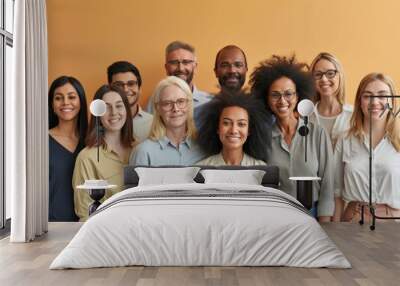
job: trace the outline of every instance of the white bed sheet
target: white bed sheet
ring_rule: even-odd
[[[279,266],[347,268],[352,266],[323,230],[313,217],[290,205],[277,201],[258,198],[210,197],[145,198],[115,202],[138,192],[155,191],[182,190],[204,192],[208,190],[231,191],[260,190],[285,197],[293,202],[297,201],[279,190],[252,185],[212,184],[182,184],[176,185],[135,187],[124,191],[110,198],[99,207],[100,212],[89,218],[72,240],[51,264],[50,269],[106,267],[135,265],[156,266]]]

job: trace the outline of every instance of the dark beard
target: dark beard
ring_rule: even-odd
[[[245,82],[245,77],[238,73],[236,73],[234,74],[228,74],[218,79],[221,89],[230,92],[236,92],[240,91],[243,86]],[[233,75],[238,79],[237,85],[236,83],[235,85],[227,84],[228,79]]]

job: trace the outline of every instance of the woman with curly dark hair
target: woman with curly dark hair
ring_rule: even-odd
[[[214,98],[208,105],[201,115],[202,126],[200,128],[198,142],[201,147],[209,154],[213,155],[197,163],[200,165],[240,165],[244,166],[259,165],[265,165],[266,155],[267,150],[266,146],[270,141],[270,127],[266,124],[268,116],[260,103],[244,93],[235,94],[225,93],[221,93]]]
[[[287,57],[274,56],[260,64],[252,73],[250,81],[252,93],[255,98],[263,100],[266,110],[273,114],[275,119],[272,129],[272,137],[267,164],[276,165],[280,168],[280,189],[296,197],[296,183],[288,178],[293,176],[308,177],[320,177],[320,181],[313,181],[313,191],[314,205],[312,212],[322,221],[330,221],[334,211],[333,181],[332,148],[329,136],[322,127],[309,122],[308,145],[308,158],[306,163],[304,158],[305,148],[305,141],[298,131],[303,123],[297,111],[297,105],[301,100],[313,98],[315,92],[313,80],[306,64],[297,62],[295,56]]]

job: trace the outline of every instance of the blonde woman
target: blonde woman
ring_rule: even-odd
[[[354,105],[354,111],[351,121],[351,127],[347,134],[338,140],[335,150],[335,157],[338,173],[335,179],[335,192],[336,200],[335,221],[359,221],[361,205],[369,201],[369,118],[371,110],[372,130],[373,166],[372,189],[372,200],[376,205],[376,215],[381,216],[400,216],[400,119],[392,116],[384,107],[388,102],[396,111],[399,107],[398,101],[385,98],[372,98],[371,105],[369,96],[396,95],[393,81],[387,76],[380,73],[371,73],[364,77],[359,84]],[[365,208],[368,220],[370,215],[367,208]],[[344,202],[348,203],[344,210]]]
[[[329,53],[323,52],[318,55],[311,64],[310,68],[314,81],[316,90],[316,94],[314,101],[316,105],[315,112],[311,120],[321,125],[327,131],[330,136],[333,147],[334,146],[340,134],[348,130],[350,126],[350,119],[354,108],[350,105],[345,104],[345,83],[343,69],[341,64],[335,56]]]
[[[136,147],[129,161],[130,165],[154,166],[161,165],[192,165],[205,157],[195,140],[197,134],[193,118],[192,93],[187,83],[183,80],[174,76],[169,76],[159,82],[152,97],[152,101],[154,113],[153,121],[150,133],[149,138]]]

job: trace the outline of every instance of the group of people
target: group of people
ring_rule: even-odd
[[[93,115],[88,125],[85,91],[77,79],[62,75],[52,83],[49,90],[49,142],[50,172],[49,221],[86,220],[91,200],[87,193],[76,188],[87,179],[103,179],[119,187],[106,191],[105,199],[122,190],[123,184],[123,167],[129,164],[136,166],[183,165],[240,165],[245,166],[269,164],[278,166],[280,171],[280,189],[296,197],[296,184],[288,177],[299,176],[320,177],[318,181],[313,181],[314,201],[312,212],[319,221],[355,221],[359,218],[361,205],[368,201],[368,180],[369,120],[372,119],[372,145],[374,157],[373,198],[378,215],[397,217],[400,213],[400,120],[391,114],[399,108],[396,100],[384,96],[396,94],[392,80],[386,75],[379,73],[368,74],[360,81],[353,107],[345,103],[344,73],[341,63],[330,53],[320,53],[310,65],[297,61],[295,57],[274,56],[261,62],[250,75],[250,92],[245,92],[243,88],[248,70],[246,56],[243,50],[233,44],[222,48],[216,55],[214,71],[221,90],[216,96],[200,90],[193,84],[197,61],[194,48],[187,43],[176,41],[166,46],[165,63],[166,77],[159,82],[149,100],[146,113],[139,104],[142,79],[138,69],[131,63],[124,61],[114,63],[107,68],[108,84],[101,86],[94,95],[94,99],[102,99],[106,103],[107,111],[100,119],[101,133],[97,141]],[[311,99],[316,106],[308,124],[307,145],[299,131],[305,122],[297,110],[298,103],[304,99]],[[97,162],[97,145],[101,159]],[[307,147],[308,161],[303,159]]]

